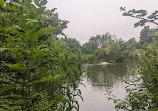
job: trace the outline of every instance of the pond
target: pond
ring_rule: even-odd
[[[84,76],[82,83],[86,86],[81,85],[80,88],[82,92],[82,96],[84,100],[84,101],[79,100],[80,107],[80,111],[115,111],[115,106],[112,100],[108,100],[108,96],[107,93],[110,92],[115,95],[118,97],[116,98],[121,98],[121,99],[125,97],[126,93],[125,88],[124,90],[125,85],[124,80],[125,79],[128,77],[127,74],[127,64],[118,64],[114,63],[116,64],[106,64],[90,65],[86,65],[86,69],[87,69],[85,73],[85,78]]]

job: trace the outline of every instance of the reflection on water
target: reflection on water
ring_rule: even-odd
[[[102,89],[107,88],[105,89],[113,87],[114,84],[119,81],[120,82],[121,82],[123,81],[123,77],[126,76],[127,73],[126,64],[107,64],[105,65],[93,65],[87,66],[87,72],[86,76],[89,83],[92,83],[90,84],[94,87],[92,88],[97,88]]]
[[[82,86],[80,86],[81,92],[82,90],[82,95],[84,99],[84,102],[80,101],[79,100],[80,106],[80,111],[115,111],[114,104],[112,101],[108,101],[105,94],[107,93],[107,90],[109,90],[114,94],[120,98],[123,98],[125,95],[125,91],[124,87],[125,85],[123,80],[127,75],[127,71],[126,64],[108,64],[104,65],[88,65],[86,66],[87,70],[85,74],[85,78],[84,78],[82,83],[85,84],[86,87]]]

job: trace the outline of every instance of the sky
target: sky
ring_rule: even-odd
[[[47,9],[57,8],[56,12],[59,13],[59,18],[64,20],[68,20],[69,21],[68,28],[64,30],[64,32],[68,37],[75,38],[82,44],[86,42],[88,42],[89,38],[98,34],[104,34],[108,32],[112,35],[116,35],[119,38],[123,38],[121,39],[127,40],[133,37],[137,39],[139,38],[140,32],[143,28],[141,27],[134,28],[134,23],[135,23],[140,20],[129,17],[124,17],[120,11],[120,7],[126,7],[127,10],[134,9],[144,9],[148,11],[149,13],[154,12],[154,10],[158,9],[158,0],[48,0]]]

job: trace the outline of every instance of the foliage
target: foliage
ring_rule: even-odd
[[[75,52],[79,50],[80,50],[81,46],[81,44],[74,38],[67,38],[66,41],[67,44],[70,49],[72,49],[73,52]]]
[[[0,110],[22,111],[27,110],[41,111],[46,110],[66,110],[68,111],[74,108],[77,110],[79,109],[78,101],[76,100],[76,96],[81,96],[81,92],[78,86],[80,82],[80,78],[82,73],[81,66],[81,54],[76,52],[72,53],[72,51],[68,48],[65,40],[57,38],[57,35],[65,35],[61,32],[67,27],[66,25],[68,22],[59,19],[57,14],[54,9],[50,10],[46,10],[45,6],[47,2],[46,0],[15,0],[8,2],[1,0],[0,3],[0,56],[0,64],[1,68],[0,75]],[[77,58],[75,60],[71,59],[73,57]]]
[[[141,30],[140,46],[143,48],[136,52],[139,56],[138,61],[139,65],[137,75],[135,80],[134,78],[134,81],[129,80],[126,89],[128,93],[128,94],[124,100],[117,99],[111,98],[109,99],[113,99],[116,104],[115,106],[117,110],[121,109],[129,111],[142,111],[146,110],[153,111],[157,111],[158,109],[158,64],[158,42],[157,29],[151,29],[147,26],[146,25],[142,31]],[[135,11],[137,10],[131,10],[127,12],[126,12],[124,8],[121,9],[124,11],[123,15],[126,16],[130,16],[132,17],[142,19],[137,23],[134,25],[136,26],[140,25],[141,26],[145,25],[146,22],[150,22],[155,24],[158,25],[156,21],[157,21],[157,11],[156,11],[146,18],[144,17],[148,14],[147,13],[145,10],[141,10]]]
[[[140,45],[146,45],[153,42],[154,38],[154,36],[158,33],[158,29],[151,28],[151,30],[149,26],[145,26],[140,33]]]
[[[138,44],[136,40],[133,38],[127,41],[126,42],[121,39],[117,39],[117,37],[115,36],[113,36],[108,33],[101,35],[96,35],[95,37],[91,37],[88,43],[83,44],[82,49],[82,53],[85,54],[85,58],[84,62],[93,63],[104,62],[102,61],[111,62],[120,62],[118,63],[132,61],[135,59],[136,59],[136,55],[133,53],[131,52],[134,52],[137,47],[138,49]]]
[[[158,93],[157,84],[157,53],[153,47],[148,47],[148,49],[144,50],[140,50],[137,52],[139,56],[139,68],[135,78],[126,80],[127,86],[125,87],[126,89],[127,95],[125,99],[124,100],[118,99],[111,97],[108,99],[112,99],[116,105],[115,106],[116,109],[118,110],[122,109],[128,111],[142,111],[146,110],[153,111],[157,111],[158,109],[157,107],[158,103],[157,104],[158,99],[156,98],[158,98],[157,91]]]
[[[126,7],[122,7],[119,9],[123,12],[123,16],[129,16],[135,18],[140,19],[140,21],[134,24],[134,27],[143,26],[147,23],[152,23],[156,25],[158,25],[157,20],[158,15],[158,11],[156,10],[152,13],[149,15],[148,15],[146,10],[140,10],[132,9],[128,11],[126,11]]]

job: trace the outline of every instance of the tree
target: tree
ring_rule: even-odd
[[[149,29],[151,28],[149,26],[145,26],[140,33],[140,43],[141,45],[148,44],[152,42],[153,42],[154,37],[157,33],[158,35],[158,30],[153,28]]]
[[[158,25],[157,21],[158,11],[157,10],[152,13],[149,15],[148,15],[146,10],[138,10],[132,9],[128,11],[126,11],[126,7],[121,7],[120,10],[124,13],[121,15],[126,16],[128,16],[139,19],[140,21],[134,24],[134,27],[143,26],[147,23],[152,23],[156,25]]]
[[[157,51],[158,45],[158,38],[157,33],[153,34],[154,40],[153,42],[149,37],[150,33],[153,33],[151,29],[150,31],[150,28],[146,26],[142,31],[141,33],[142,37],[140,43],[145,42],[142,44],[147,43],[147,46],[143,46],[143,48],[137,51],[137,53],[139,57],[138,61],[139,65],[138,70],[138,75],[135,81],[135,82],[127,83],[129,84],[126,88],[126,89],[128,92],[128,94],[125,100],[118,100],[114,99],[115,103],[117,103],[115,107],[118,109],[122,109],[130,111],[130,110],[137,111],[143,110],[156,111],[158,110],[158,86],[157,88],[158,80],[158,74],[157,69],[158,71],[158,64],[157,66],[158,60],[158,55]],[[127,12],[126,12],[125,8],[121,8],[123,12],[124,11],[123,15],[132,17],[140,19],[141,20],[134,25],[137,26],[143,26],[148,22],[158,25],[157,21],[158,11],[156,11],[150,15],[147,15],[147,11],[143,10],[137,10],[133,9]]]
[[[112,34],[111,36],[108,32],[105,34],[101,35],[97,35],[90,38],[89,41],[90,42],[94,43],[96,48],[101,48],[105,46],[106,46],[107,43],[112,41],[112,37],[113,39]]]
[[[54,10],[46,10],[47,0],[16,0],[8,2],[1,0],[0,3],[0,19],[1,17],[0,26],[0,64],[1,68],[0,73],[0,110],[18,111],[31,110],[38,111],[53,110],[72,110],[74,107],[77,111],[79,108],[78,102],[76,100],[75,96],[81,96],[81,91],[77,88],[80,82],[80,78],[82,73],[81,66],[81,57],[79,53],[74,53],[68,48],[64,39],[59,39],[56,35],[63,35],[62,31],[67,27],[67,21],[60,20]],[[76,60],[71,59],[72,56],[76,56]]]
[[[72,52],[78,51],[81,47],[81,45],[76,39],[72,38],[67,38],[66,41],[67,45],[68,43],[68,47],[69,47],[74,51]]]
[[[131,53],[134,52],[134,51],[137,45],[135,38],[131,39],[130,40],[126,42],[121,39],[119,39],[115,36],[113,36],[108,33],[102,35],[98,35],[91,37],[87,43],[83,44],[82,49],[82,53],[85,54],[86,61],[90,62],[91,63],[96,63],[105,61],[110,62],[120,62],[118,63],[133,61],[136,57],[136,55]]]

